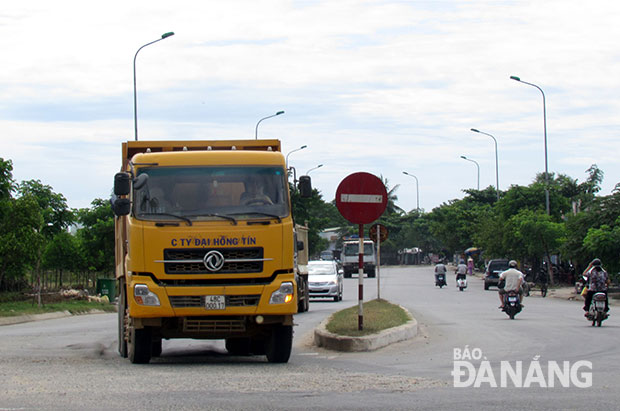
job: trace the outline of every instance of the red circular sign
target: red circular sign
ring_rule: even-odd
[[[336,205],[342,216],[350,222],[356,224],[367,224],[372,222],[379,218],[383,213],[387,205],[387,194],[385,186],[379,178],[371,174],[364,172],[358,172],[348,176],[339,184],[336,194]]]
[[[377,242],[377,230],[379,233],[379,242],[384,242],[388,237],[388,231],[387,229],[384,225],[377,223],[373,225],[372,225],[369,230],[369,235],[370,239],[374,242]]]

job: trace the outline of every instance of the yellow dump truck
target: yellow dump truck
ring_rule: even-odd
[[[162,352],[162,338],[224,339],[229,353],[266,355],[269,362],[287,362],[291,353],[293,317],[299,305],[298,286],[299,270],[296,263],[296,249],[301,246],[296,240],[285,160],[278,140],[215,140],[211,141],[131,141],[122,143],[122,170],[115,175],[112,205],[115,215],[115,256],[119,295],[118,314],[119,353],[134,363],[147,363]],[[299,189],[302,197],[311,194],[310,180],[305,176],[300,179]]]

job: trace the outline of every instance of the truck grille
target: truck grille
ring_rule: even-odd
[[[208,333],[214,334],[225,333],[242,333],[246,331],[245,321],[243,319],[229,318],[186,318],[183,323],[183,332]]]
[[[170,303],[173,308],[186,308],[205,307],[205,296],[170,296],[169,299]],[[229,295],[225,297],[227,307],[242,307],[257,306],[260,299],[260,295]]]
[[[260,246],[251,248],[193,249],[164,249],[164,268],[166,274],[217,274],[240,273],[255,273],[263,271],[263,249]],[[208,271],[202,261],[206,253],[212,250],[217,250],[222,254],[225,260],[223,267],[216,272]]]

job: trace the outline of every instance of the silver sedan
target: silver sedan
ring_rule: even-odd
[[[320,297],[333,298],[335,302],[342,300],[343,290],[343,273],[339,271],[335,261],[322,261],[309,261],[308,265],[309,281],[309,295],[311,298]]]

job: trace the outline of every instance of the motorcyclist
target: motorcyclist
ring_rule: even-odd
[[[461,278],[466,279],[467,269],[467,265],[466,265],[464,260],[460,259],[459,263],[456,268],[455,270],[456,276],[456,281],[457,281]],[[458,287],[458,282],[457,285]]]
[[[514,260],[509,260],[509,269],[505,271],[500,274],[499,279],[500,283],[504,282],[504,287],[499,289],[499,293],[498,293],[501,305],[497,308],[504,309],[504,295],[509,292],[512,291],[519,293],[520,299],[521,301],[522,290],[521,285],[524,279],[523,273],[517,269],[517,262]]]
[[[549,281],[548,269],[547,262],[543,261],[540,269],[536,277],[536,282],[542,285],[542,284],[547,285]]]
[[[441,262],[440,262],[436,264],[435,269],[435,281],[437,285],[438,283],[438,275],[440,274],[444,274],[444,280],[447,272],[447,269],[445,265]]]
[[[586,312],[585,316],[587,316],[592,299],[594,294],[600,292],[604,293],[606,297],[605,302],[605,313],[609,311],[607,294],[607,290],[610,283],[609,275],[602,267],[600,258],[594,258],[583,273],[583,277],[587,279],[587,284],[588,290],[585,296],[585,302],[583,308]]]

